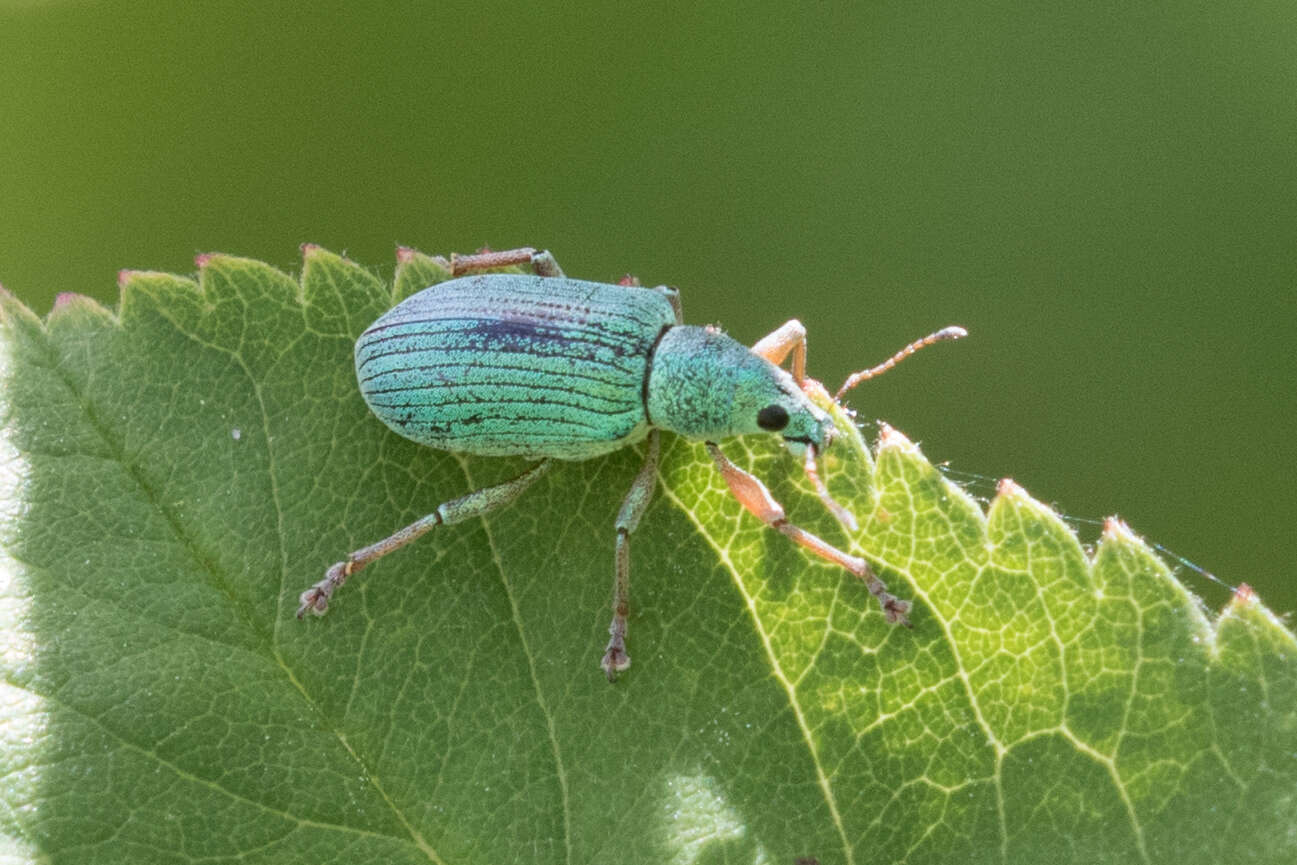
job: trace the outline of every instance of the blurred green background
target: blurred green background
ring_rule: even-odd
[[[58,291],[80,291],[114,304],[118,267],[192,271],[194,253],[217,250],[257,257],[294,270],[301,241],[323,244],[391,274],[395,243],[436,251],[543,244],[576,276],[611,280],[626,272],[680,286],[692,322],[717,322],[748,342],[795,315],[809,326],[811,371],[831,383],[942,324],[965,324],[972,338],[935,349],[855,392],[862,419],[886,418],[956,470],[1015,478],[1037,497],[1081,518],[1120,514],[1140,532],[1233,582],[1250,581],[1276,611],[1297,609],[1297,515],[1293,330],[1297,315],[1297,10],[1289,1],[973,3],[517,4],[54,2],[0,0],[0,282],[43,313]],[[1215,608],[1227,594],[1189,571],[1183,579]]]

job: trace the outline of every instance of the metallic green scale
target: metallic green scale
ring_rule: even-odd
[[[421,290],[379,318],[355,343],[355,367],[363,396],[373,412],[396,433],[434,448],[490,456],[510,455],[580,461],[644,439],[648,431],[643,397],[652,349],[665,331],[676,323],[674,308],[664,294],[648,289],[530,275],[498,274],[459,278]]]

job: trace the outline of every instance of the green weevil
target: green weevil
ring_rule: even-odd
[[[907,625],[910,602],[894,597],[863,559],[847,554],[790,522],[760,480],[729,462],[715,442],[728,437],[759,433],[778,434],[802,466],[824,504],[851,529],[853,517],[833,500],[818,475],[815,457],[832,443],[833,420],[810,397],[828,398],[821,385],[806,376],[806,330],[793,319],[748,348],[715,328],[684,325],[677,289],[665,286],[646,288],[630,277],[615,285],[568,279],[548,252],[524,248],[450,258],[451,279],[416,293],[381,316],[357,340],[353,357],[361,393],[372,412],[397,434],[437,449],[484,456],[523,456],[539,462],[515,478],[442,503],[428,515],[331,566],[321,580],[301,594],[297,616],[324,613],[334,592],[355,572],[437,526],[458,523],[511,503],[558,460],[583,461],[647,439],[646,456],[615,519],[615,563],[610,638],[600,663],[610,682],[631,664],[626,648],[629,604],[629,541],[649,502],[655,483],[661,429],[704,443],[733,495],[747,510],[800,545],[863,579],[889,622]],[[962,328],[947,327],[907,346],[882,364],[850,376],[832,399],[929,344],[966,335]],[[483,273],[524,264],[532,273]],[[791,355],[791,371],[779,366]]]

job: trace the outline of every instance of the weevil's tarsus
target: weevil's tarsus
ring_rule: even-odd
[[[808,479],[814,487],[819,498],[829,512],[850,532],[857,532],[859,527],[853,514],[832,497],[820,476],[816,462],[817,454],[815,445],[809,445],[804,448],[803,468]]]
[[[528,247],[500,251],[490,251],[485,249],[475,254],[465,255],[451,254],[451,275],[457,277],[504,267],[524,265],[530,266],[535,274],[548,277],[564,277],[564,273],[553,256],[546,250],[538,250]]]
[[[349,577],[374,561],[408,544],[439,525],[450,525],[480,516],[511,503],[551,466],[552,460],[544,460],[516,477],[500,484],[476,490],[458,498],[442,503],[434,511],[378,542],[351,553],[345,561],[336,563],[327,570],[325,577],[300,594],[297,616],[300,620],[308,610],[322,616],[327,610],[330,598]]]
[[[967,329],[957,326],[949,326],[926,336],[907,345],[884,362],[873,367],[850,375],[832,398],[836,402],[840,402],[844,394],[862,382],[890,370],[901,361],[925,347],[937,342],[958,339],[968,335]]]
[[[628,628],[630,567],[629,550],[630,535],[635,531],[651,499],[655,484],[660,445],[660,432],[654,429],[649,432],[644,463],[624,499],[616,520],[616,542],[612,607],[613,617],[609,627],[610,639],[600,663],[610,683],[616,680],[617,673],[627,669],[631,663],[625,644]]]
[[[878,600],[888,622],[910,626],[907,615],[911,607],[910,602],[899,599],[889,593],[883,583],[864,560],[839,550],[818,537],[789,522],[783,509],[760,480],[730,462],[714,442],[706,442],[707,448],[732,494],[748,511],[798,544],[819,556],[844,568],[865,581],[868,589]]]

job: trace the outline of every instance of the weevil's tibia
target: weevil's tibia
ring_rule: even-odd
[[[879,365],[850,375],[834,396],[834,401],[839,402],[845,393],[863,381],[881,374],[891,369],[901,361],[919,350],[936,342],[957,339],[968,335],[966,329],[956,326],[949,326],[926,336],[909,344]]]
[[[467,255],[451,254],[451,274],[456,277],[498,268],[522,265],[529,265],[535,274],[548,277],[561,277],[565,275],[552,255],[546,250],[537,251],[529,246],[510,250],[481,252]]]
[[[299,598],[300,604],[296,615],[300,620],[308,610],[322,616],[327,610],[330,598],[349,577],[370,563],[408,544],[438,525],[449,525],[470,519],[511,503],[550,467],[551,462],[546,459],[515,478],[497,485],[473,491],[461,497],[442,503],[431,513],[376,543],[351,553],[345,561],[336,563],[328,569],[324,578],[302,593]]]
[[[849,510],[833,499],[819,474],[816,462],[817,452],[814,445],[807,445],[803,463],[803,471],[815,489],[818,496],[825,507],[850,532],[858,532],[858,524],[854,516]]]
[[[798,544],[825,559],[839,565],[865,581],[870,592],[877,598],[888,622],[911,626],[907,616],[912,603],[897,598],[888,592],[885,585],[864,560],[841,551],[814,535],[789,522],[783,509],[760,480],[739,468],[726,458],[715,443],[707,442],[707,448],[733,495],[748,511]]]
[[[622,504],[616,522],[615,570],[612,602],[613,616],[609,629],[610,639],[600,664],[610,682],[615,681],[617,673],[628,668],[631,662],[625,646],[628,627],[629,599],[629,538],[637,527],[650,501],[655,484],[657,465],[660,448],[660,434],[656,428],[649,432],[645,460]]]

